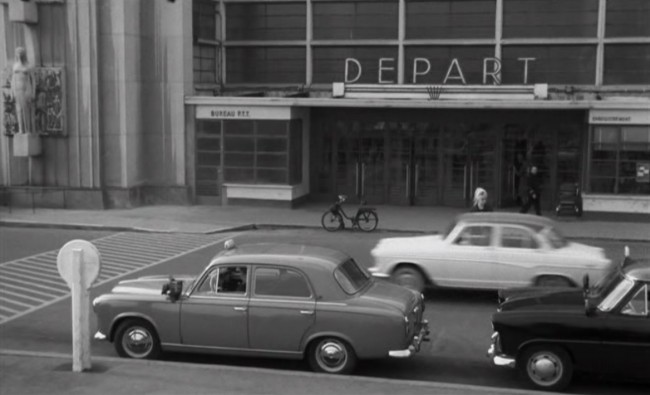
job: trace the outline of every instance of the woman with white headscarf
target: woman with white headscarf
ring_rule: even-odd
[[[469,212],[492,212],[493,210],[492,206],[487,202],[488,196],[487,191],[480,187],[475,190],[473,204]]]

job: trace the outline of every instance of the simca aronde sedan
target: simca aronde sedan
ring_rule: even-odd
[[[441,235],[388,238],[379,241],[371,253],[375,264],[370,270],[375,276],[391,278],[397,283],[421,292],[427,286],[479,289],[496,289],[534,285],[541,286],[578,286],[586,272],[596,281],[603,276],[611,264],[601,248],[568,241],[562,237],[552,220],[532,215],[508,213],[470,213],[461,215],[449,226],[448,231]]]
[[[313,246],[281,244],[254,244],[237,246],[229,239],[223,252],[217,255],[199,276],[152,276],[122,281],[110,293],[97,297],[92,304],[98,319],[98,331],[94,338],[112,341],[119,356],[141,359],[155,358],[163,351],[176,351],[302,359],[307,358],[313,370],[328,373],[349,373],[358,359],[390,357],[404,358],[416,353],[429,333],[428,324],[423,318],[424,302],[421,294],[397,285],[376,280],[349,256],[336,250]]]
[[[570,383],[574,371],[603,374],[615,377],[645,380],[650,380],[650,319],[649,310],[650,260],[633,260],[627,257],[621,265],[615,265],[611,272],[593,287],[589,287],[589,277],[585,276],[583,290],[526,288],[504,290],[500,292],[498,309],[492,318],[493,333],[488,355],[495,365],[516,368],[536,387],[547,390],[561,390]]]

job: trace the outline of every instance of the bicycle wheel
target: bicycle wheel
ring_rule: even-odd
[[[378,225],[378,217],[375,211],[364,211],[357,214],[356,221],[360,229],[366,232],[370,232],[375,230]]]
[[[343,227],[343,219],[339,213],[335,213],[331,211],[328,211],[323,214],[321,221],[322,227],[326,230],[331,232],[339,230]]]

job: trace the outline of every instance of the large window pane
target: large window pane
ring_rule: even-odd
[[[504,0],[503,33],[504,38],[577,37],[596,37],[598,14],[598,0]]]
[[[572,84],[580,84],[593,85],[595,80],[596,46],[584,45],[544,45],[540,46],[504,46],[502,61],[502,79],[504,84],[523,84],[526,77],[526,61],[522,58],[534,58],[527,61],[527,83]]]
[[[650,37],[650,1],[646,0],[611,0],[607,1],[606,24],[605,33],[607,37]]]
[[[301,84],[305,82],[305,72],[306,68],[304,47],[228,47],[227,52],[227,83],[290,83]]]
[[[644,181],[638,175],[639,167],[642,166],[647,168],[650,164],[650,127],[646,126],[630,126],[621,128],[621,139],[619,159],[619,168],[618,193],[646,194],[650,193],[650,183]]]
[[[604,76],[603,80],[604,84],[612,85],[617,84],[650,84],[650,44],[609,44],[605,46],[604,67]]]
[[[313,36],[315,40],[337,39],[342,40],[367,39],[397,39],[398,13],[398,1],[387,2],[375,1],[356,1],[330,2],[313,2]]]
[[[461,80],[454,77],[459,77],[461,72],[467,84],[483,84],[483,61],[485,57],[494,57],[494,46],[488,46],[483,47],[475,46],[445,46],[419,47],[407,47],[405,57],[406,61],[405,78],[407,83],[413,83],[413,74],[417,73],[416,83],[442,84],[448,71],[451,67],[450,77],[447,82],[449,84],[462,84]],[[420,60],[415,64],[415,58],[425,59],[429,62],[428,64],[424,61]],[[453,58],[458,61],[458,67],[452,64]],[[430,71],[425,73],[430,66]],[[417,69],[413,70],[416,65]]]
[[[470,0],[464,1],[444,0],[430,1],[407,1],[406,6],[406,39],[469,38],[495,38],[495,0]]]
[[[306,7],[304,3],[265,3],[261,2],[240,4],[234,3],[226,3],[226,14],[228,19],[226,27],[226,39],[230,41],[237,40],[304,40],[306,33]]]
[[[322,83],[343,82],[345,79],[345,72],[346,58],[355,58],[361,65],[361,69],[360,78],[355,82],[362,83],[378,83],[379,79],[379,62],[380,58],[392,58],[394,62],[384,62],[384,68],[390,67],[394,70],[384,70],[382,74],[383,81],[397,81],[396,71],[397,69],[397,47],[315,47],[313,50],[313,79],[315,83]],[[355,63],[350,62],[349,69],[349,78],[353,79],[360,73]]]

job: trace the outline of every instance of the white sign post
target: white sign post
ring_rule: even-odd
[[[83,240],[74,240],[65,244],[59,252],[57,259],[57,265],[59,273],[71,289],[72,309],[73,355],[72,371],[79,372],[91,369],[90,330],[90,303],[89,288],[98,276],[101,265],[100,255],[96,247],[90,242]]]

